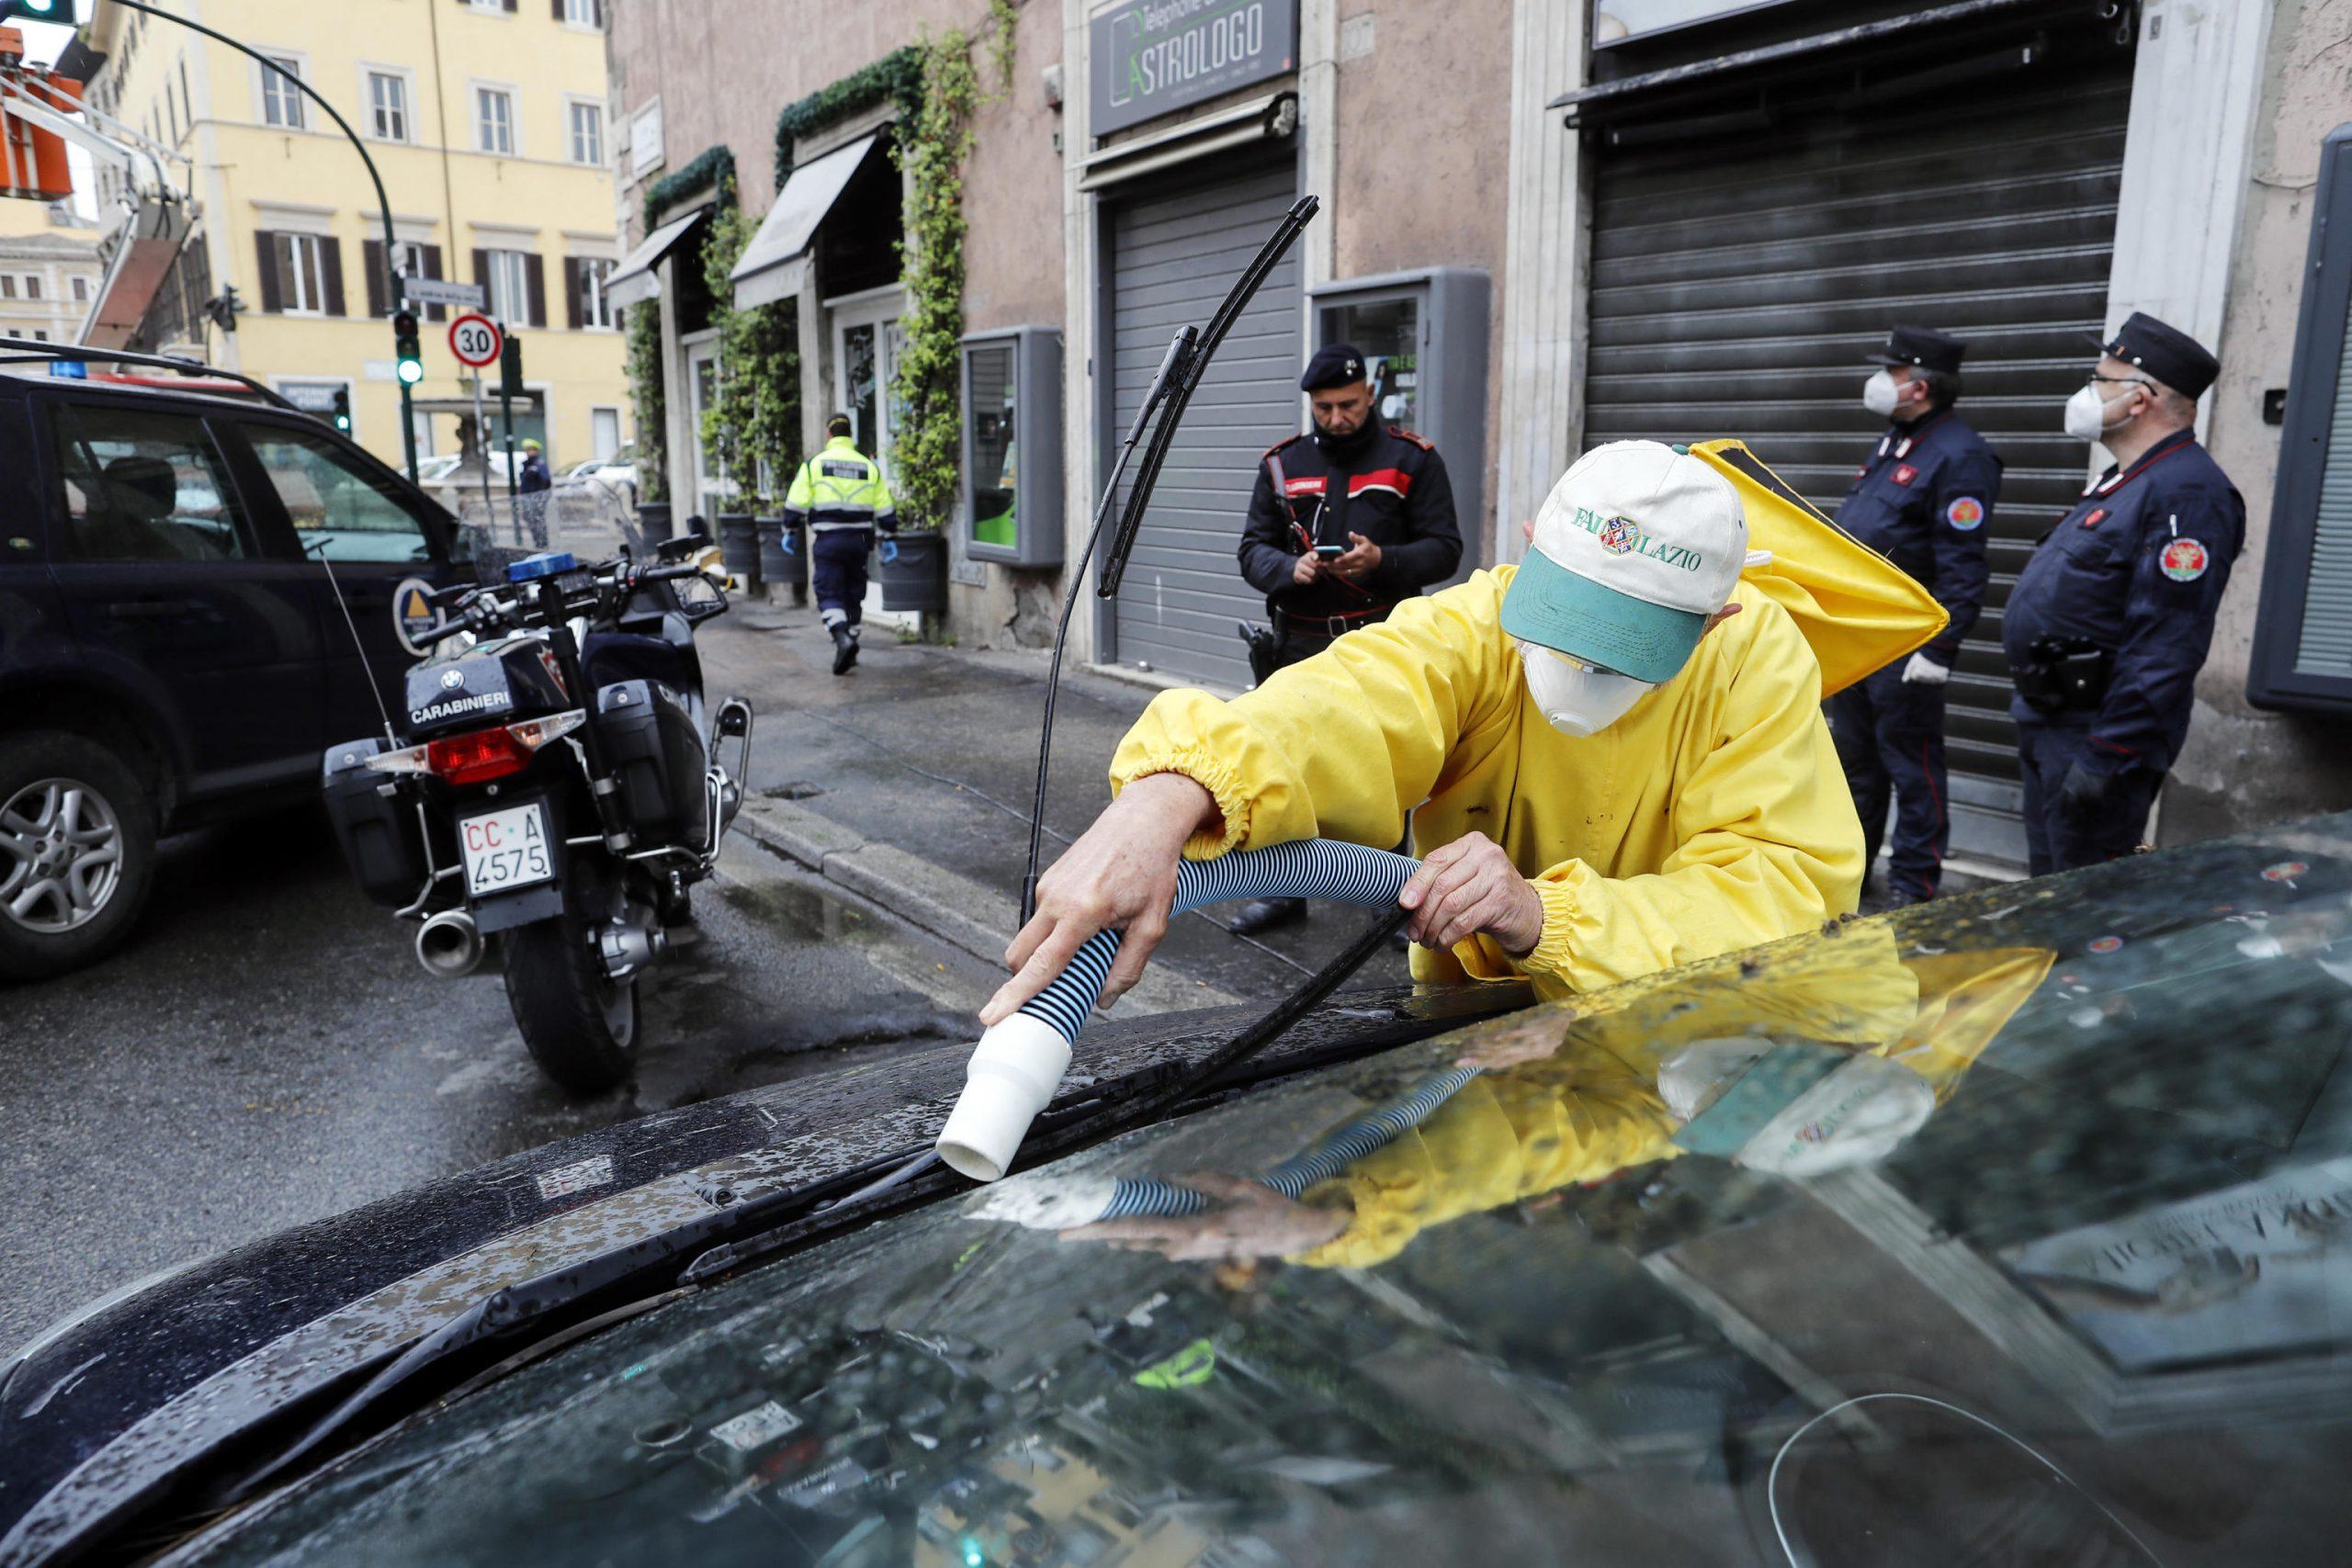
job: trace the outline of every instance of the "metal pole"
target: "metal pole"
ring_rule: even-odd
[[[515,472],[515,443],[513,422],[511,391],[502,367],[502,381],[500,400],[504,436],[505,453],[509,459],[506,476],[511,512],[515,518],[518,534],[521,528],[519,503]]]
[[[107,0],[110,4],[180,25],[240,51],[287,80],[332,119],[357,152],[373,183],[384,230],[385,266],[390,282],[390,296],[395,310],[405,302],[403,281],[398,266],[396,240],[389,198],[379,174],[363,141],[333,105],[299,78],[259,51],[221,32],[140,0]],[[418,476],[412,389],[406,381],[399,381],[401,429],[407,477],[415,483]]]
[[[485,510],[485,536],[494,538],[495,511],[489,478],[488,458],[492,451],[484,409],[481,372],[478,367],[471,378],[477,446],[481,457],[482,472],[482,492]]]

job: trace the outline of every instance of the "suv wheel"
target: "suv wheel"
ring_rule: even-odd
[[[147,791],[119,756],[101,743],[68,732],[32,731],[0,738],[0,976],[37,980],[86,964],[112,951],[127,937],[150,891],[154,862],[155,814]]]

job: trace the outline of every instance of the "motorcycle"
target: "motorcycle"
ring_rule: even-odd
[[[322,780],[328,811],[355,880],[368,898],[418,922],[416,955],[430,974],[454,979],[496,958],[517,1027],[538,1066],[571,1092],[596,1093],[624,1081],[639,1035],[639,980],[664,951],[667,930],[691,919],[689,888],[713,873],[721,839],[741,802],[753,721],[749,704],[730,696],[707,716],[695,628],[729,609],[726,593],[693,558],[707,540],[669,541],[646,563],[628,553],[583,568],[570,552],[539,553],[508,564],[503,581],[441,590],[440,624],[415,639],[432,649],[406,672],[404,718],[392,736],[349,740],[326,750]],[[719,760],[727,739],[739,743],[731,773]]]

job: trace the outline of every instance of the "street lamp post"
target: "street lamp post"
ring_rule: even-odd
[[[139,0],[110,0],[110,4],[180,25],[240,51],[283,78],[324,112],[351,142],[366,166],[375,188],[383,225],[385,265],[390,278],[391,302],[396,315],[405,302],[403,278],[398,265],[396,239],[388,195],[376,165],[357,133],[329,102],[298,76],[257,51],[217,30]],[[398,376],[406,473],[413,484],[417,479],[417,460],[411,384]]]

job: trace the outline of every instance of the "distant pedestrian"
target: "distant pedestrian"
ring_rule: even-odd
[[[1344,343],[1326,344],[1309,359],[1299,385],[1308,396],[1313,430],[1273,445],[1261,460],[1238,556],[1243,576],[1266,596],[1273,633],[1271,648],[1252,654],[1257,680],[1322,652],[1346,633],[1384,621],[1396,605],[1453,575],[1464,546],[1445,462],[1430,441],[1396,424],[1382,424],[1363,354]],[[1249,900],[1227,923],[1245,936],[1306,918],[1306,901],[1293,897]]]
[[[1886,882],[1889,905],[1902,907],[1936,897],[1951,832],[1945,744],[1946,683],[1982,604],[1988,578],[1986,537],[2001,484],[2002,464],[1981,436],[1956,412],[1965,343],[1926,327],[1897,325],[1875,358],[1881,367],[1863,386],[1864,406],[1889,422],[1838,510],[1837,523],[1924,585],[1951,617],[1945,630],[1902,665],[1878,671],[1830,698],[1826,704],[1837,748],[1865,834],[1869,863],[1875,863],[1892,796],[1896,815]]]
[[[2133,313],[2104,345],[2104,355],[2064,409],[2064,431],[2084,443],[2104,443],[2116,460],[2042,539],[2024,567],[2004,611],[2004,645],[2014,675],[2030,871],[2037,874],[2105,862],[2138,847],[2154,795],[2187,737],[2197,675],[2206,657],[2230,570],[2244,544],[2245,510],[2242,497],[2193,434],[2197,400],[2218,378],[2218,359],[2188,335],[2144,313]]]
[[[537,440],[526,438],[521,445],[525,455],[517,478],[517,491],[526,494],[546,491],[551,489],[552,479],[549,468],[544,457],[541,445]]]
[[[836,413],[828,421],[828,444],[798,468],[789,487],[784,513],[787,524],[804,524],[811,536],[812,574],[821,615],[834,643],[833,674],[845,674],[855,662],[867,580],[866,558],[874,545],[876,528],[895,536],[898,516],[879,463],[859,452],[851,435],[853,424],[847,413]]]

